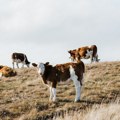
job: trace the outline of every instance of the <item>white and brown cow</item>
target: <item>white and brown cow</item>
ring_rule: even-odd
[[[30,62],[28,60],[26,55],[22,53],[13,53],[12,56],[12,61],[13,67],[14,69],[14,65],[15,61],[18,69],[19,68],[18,63],[22,63],[22,66],[23,68],[25,64],[28,68],[30,64]]]
[[[0,78],[3,76],[7,77],[11,77],[17,75],[17,72],[13,69],[11,67],[0,65]]]
[[[76,92],[75,102],[79,101],[80,100],[81,88],[83,81],[83,75],[85,71],[84,63],[81,61],[77,63],[72,63],[58,64],[54,66],[50,65],[49,62],[48,62],[44,64],[45,63],[40,63],[38,64],[32,63],[33,66],[38,68],[38,72],[41,76],[44,83],[45,84],[50,88],[50,100],[55,101],[56,99],[56,89],[57,83],[62,82],[68,81],[72,80],[73,81],[75,86]],[[51,85],[48,84],[51,83]]]
[[[97,51],[97,46],[95,45],[90,45],[92,46],[88,46],[77,48],[79,49],[69,50],[68,52],[70,55],[70,57],[72,61],[77,61],[77,62],[81,60],[82,59],[89,59],[90,58],[91,59],[91,63],[95,61],[96,62],[98,62],[99,61]]]

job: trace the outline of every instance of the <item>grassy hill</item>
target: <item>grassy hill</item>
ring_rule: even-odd
[[[84,80],[83,89],[82,87],[81,101],[77,103],[74,103],[75,91],[74,86],[72,82],[63,84],[58,84],[57,89],[57,102],[53,103],[49,101],[49,89],[45,86],[43,85],[39,76],[35,68],[32,68],[16,69],[17,73],[17,76],[13,77],[9,77],[7,78],[3,77],[0,81],[0,120],[28,120],[49,119],[59,115],[64,116],[65,113],[70,113],[75,112],[82,111],[86,112],[88,109],[92,108],[93,105],[106,105],[117,100],[120,101],[120,62],[115,61],[117,62],[102,62],[98,63],[88,64],[85,65],[86,69]]]

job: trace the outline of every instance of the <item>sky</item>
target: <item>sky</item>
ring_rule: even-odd
[[[0,64],[5,65],[12,66],[11,53],[16,52],[24,53],[27,55],[29,62],[49,62],[52,64],[56,64],[70,62],[68,51],[74,49],[84,46],[97,45],[98,49],[98,55],[101,61],[116,61],[120,60],[120,0],[0,0],[0,43],[1,47],[0,54]],[[86,63],[91,61],[89,60],[83,60]]]

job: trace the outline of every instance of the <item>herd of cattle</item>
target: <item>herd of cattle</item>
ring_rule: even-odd
[[[72,80],[75,86],[76,93],[75,102],[80,101],[81,87],[83,83],[83,79],[85,70],[85,66],[81,59],[89,59],[90,57],[91,62],[97,62],[99,61],[97,51],[97,46],[95,45],[91,45],[93,46],[88,46],[77,48],[79,49],[69,50],[68,52],[70,55],[70,59],[71,57],[72,62],[70,62],[62,64],[58,64],[54,66],[53,66],[48,62],[44,63],[40,63],[36,64],[37,63],[32,63],[32,66],[36,67],[42,79],[43,83],[47,85],[49,87],[50,91],[50,100],[55,101],[56,101],[56,87],[57,83],[62,82],[66,82]],[[13,70],[15,67],[14,63],[16,63],[17,67],[18,68],[19,68],[18,64],[21,63],[23,68],[26,64],[28,68],[30,66],[30,62],[28,60],[26,55],[22,53],[14,53],[12,54],[12,58]]]

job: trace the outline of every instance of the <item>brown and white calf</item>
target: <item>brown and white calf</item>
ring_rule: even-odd
[[[0,78],[3,76],[7,77],[11,77],[17,75],[17,72],[10,67],[6,66],[0,65]]]
[[[75,86],[76,92],[75,102],[76,102],[80,100],[81,88],[83,81],[83,75],[85,71],[85,67],[83,62],[81,61],[77,63],[72,63],[58,64],[54,66],[50,65],[49,62],[45,63],[44,65],[44,63],[40,63],[38,64],[32,63],[33,66],[38,68],[38,72],[41,76],[44,83],[45,84],[49,87],[50,91],[50,100],[55,101],[56,99],[56,89],[57,83],[62,82],[68,81],[67,82],[71,80],[73,81]],[[48,84],[51,83],[51,85]]]
[[[89,59],[90,57],[91,63],[94,62],[98,62],[99,61],[97,51],[97,46],[95,45],[91,45],[90,47],[88,46],[77,48],[79,49],[69,50],[68,52],[70,55],[71,60],[73,61],[77,61],[77,62],[81,60],[82,59]]]
[[[23,68],[25,64],[28,68],[30,64],[30,62],[28,60],[26,55],[22,53],[13,53],[12,56],[12,61],[13,67],[14,69],[14,65],[15,61],[18,69],[19,68],[18,63],[22,63],[22,66]]]

